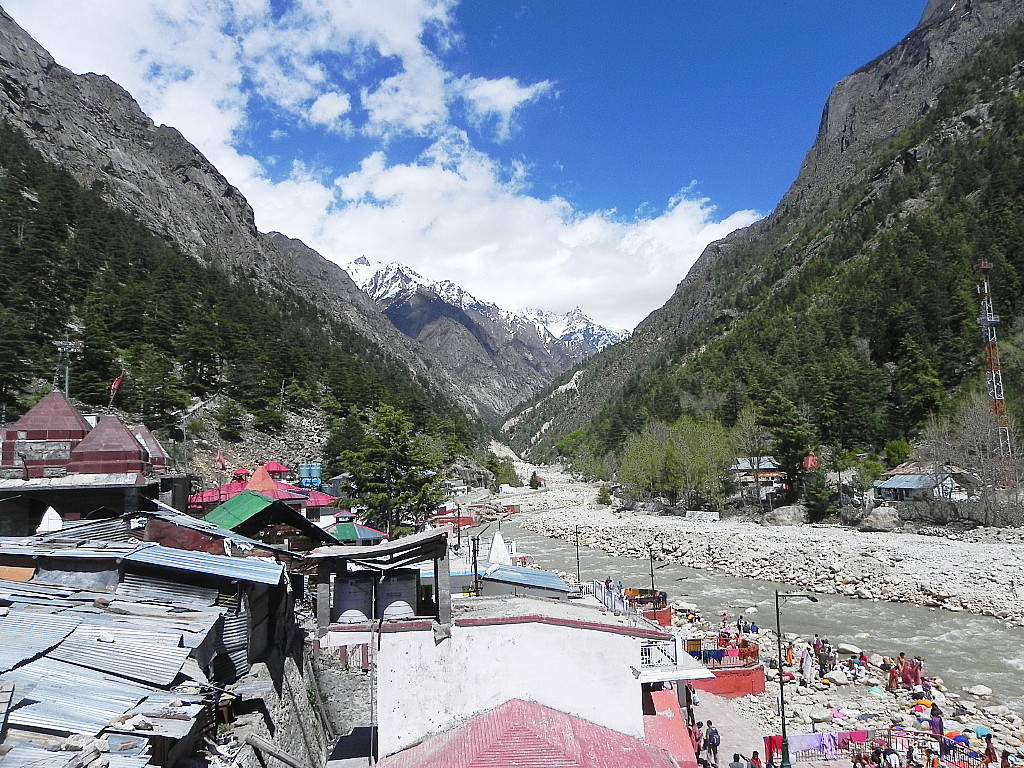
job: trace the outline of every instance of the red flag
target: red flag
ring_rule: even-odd
[[[109,388],[109,389],[112,394],[116,393],[122,381],[125,373],[124,369],[120,374],[112,383]]]
[[[216,461],[221,471],[225,471],[227,467],[225,458],[223,454],[222,450],[219,449],[216,456]]]

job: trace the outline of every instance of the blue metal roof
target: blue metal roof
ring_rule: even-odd
[[[480,578],[486,580],[557,591],[568,593],[570,589],[566,583],[555,574],[547,571],[531,568],[516,566],[497,565],[484,562],[480,564]]]
[[[946,476],[937,477],[933,475],[903,474],[893,476],[877,485],[878,488],[887,489],[914,490],[921,490],[930,489],[942,483],[946,478]]]
[[[146,564],[228,578],[238,580],[273,585],[280,584],[284,570],[283,564],[246,557],[230,557],[170,548],[157,545],[153,545],[139,549],[123,558],[126,562]]]

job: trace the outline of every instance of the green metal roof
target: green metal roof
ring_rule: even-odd
[[[328,527],[327,532],[340,542],[351,541],[381,540],[385,535],[384,533],[375,529],[355,523],[342,521]]]
[[[245,490],[219,505],[203,518],[204,521],[232,530],[243,523],[249,520],[270,506],[276,504],[275,500],[255,491]]]

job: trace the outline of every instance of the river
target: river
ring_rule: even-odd
[[[901,603],[854,599],[821,593],[817,603],[797,599],[785,600],[781,613],[783,631],[811,638],[815,632],[834,643],[849,642],[872,652],[895,657],[900,652],[924,658],[926,675],[941,677],[950,691],[959,693],[964,688],[983,683],[994,691],[993,699],[1024,714],[1024,635],[1019,627],[1008,627],[998,619]],[[710,570],[702,570],[654,562],[655,588],[667,592],[670,601],[678,597],[697,605],[706,618],[715,619],[726,611],[734,620],[739,613],[765,627],[775,626],[774,590],[805,591],[798,588],[754,579],[734,577]],[[611,554],[581,545],[579,552],[581,580],[621,580],[626,586],[651,587],[650,561]],[[511,521],[503,521],[500,527],[506,540],[516,539],[520,552],[532,556],[541,568],[576,573],[575,542],[549,538],[521,528]],[[749,614],[749,607],[757,607],[757,613]]]

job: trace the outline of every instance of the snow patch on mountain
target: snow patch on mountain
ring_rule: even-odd
[[[501,308],[492,303],[481,301],[450,280],[431,281],[409,267],[396,262],[386,264],[363,256],[346,265],[345,269],[356,284],[379,304],[389,303],[404,295],[410,295],[420,288],[431,291],[448,304],[467,310],[472,310],[501,321],[513,327],[523,324],[533,325],[541,338],[552,338],[581,351],[588,357],[606,347],[628,338],[630,332],[606,328],[596,323],[578,308],[564,314],[531,308],[518,313]]]

